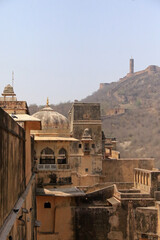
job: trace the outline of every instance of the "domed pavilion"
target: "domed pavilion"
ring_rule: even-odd
[[[74,142],[78,142],[78,140],[74,138],[71,137],[70,132],[69,126],[69,122],[67,118],[61,114],[55,111],[49,106],[49,102],[47,98],[47,102],[46,106],[39,111],[32,115],[32,116],[41,120],[41,130],[35,131],[32,132],[35,142],[35,151],[34,153],[37,164],[39,170],[54,170],[58,168],[59,169],[70,169],[69,162],[72,147],[71,146]]]

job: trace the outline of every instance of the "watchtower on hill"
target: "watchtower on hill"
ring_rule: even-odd
[[[134,59],[132,57],[130,60],[130,74],[133,74],[134,72]]]

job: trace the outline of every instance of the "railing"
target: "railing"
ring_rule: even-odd
[[[39,171],[43,170],[41,171],[47,170],[51,170],[49,171],[56,170],[63,170],[70,169],[70,165],[68,164],[39,164],[38,163],[37,168]]]
[[[70,169],[70,165],[68,164],[57,164],[58,169]]]
[[[140,169],[136,168],[134,171],[134,186],[139,189],[149,192],[150,192],[151,184],[151,172],[150,170]]]

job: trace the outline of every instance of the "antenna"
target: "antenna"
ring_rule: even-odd
[[[12,71],[12,86],[14,89],[14,71]]]

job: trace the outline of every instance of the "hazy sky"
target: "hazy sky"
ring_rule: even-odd
[[[29,104],[34,103],[41,104],[45,104],[48,95],[50,103],[57,104],[57,103],[76,99],[80,100],[98,89],[100,82],[109,82],[116,81],[121,77],[125,76],[129,68],[129,58],[132,56],[135,60],[135,71],[141,70],[152,64],[160,65],[160,0],[26,0],[0,0],[0,93],[2,93],[4,86],[11,82],[13,69],[15,73],[15,82],[14,87],[18,100],[26,100]]]

